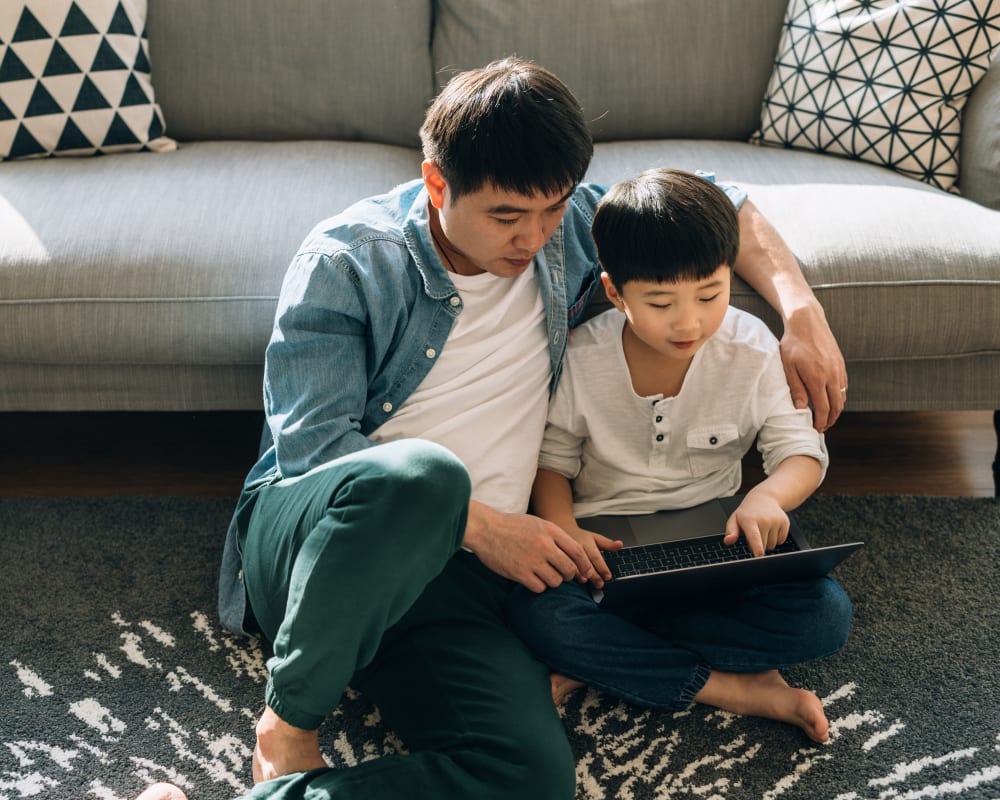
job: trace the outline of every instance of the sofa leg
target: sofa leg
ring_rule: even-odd
[[[993,473],[995,493],[995,497],[1000,498],[1000,410],[995,410],[993,416],[993,424],[997,439],[997,449],[992,467]]]

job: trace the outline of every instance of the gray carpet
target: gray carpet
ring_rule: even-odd
[[[725,798],[827,798],[831,800],[1000,797],[1000,600],[1000,505],[989,499],[817,497],[801,509],[797,518],[816,544],[862,538],[869,544],[835,572],[855,602],[856,620],[851,639],[841,655],[787,672],[789,682],[810,688],[823,698],[832,724],[832,742],[816,747],[789,725],[725,714],[699,705],[679,714],[654,713],[619,704],[592,692],[577,692],[566,707],[565,722],[578,758],[578,798]],[[265,680],[264,656],[254,645],[223,633],[214,613],[216,568],[231,501],[188,499],[26,499],[0,499],[0,544],[4,558],[0,604],[0,798],[128,800],[153,780],[169,779],[183,786],[193,800],[230,800],[247,787],[253,732]],[[331,763],[348,765],[401,747],[365,699],[351,693],[323,728],[321,742]]]

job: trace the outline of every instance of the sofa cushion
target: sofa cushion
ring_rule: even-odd
[[[175,142],[164,135],[164,119],[154,95],[145,26],[145,0],[97,0],[79,5],[71,0],[11,0],[0,6],[0,157],[8,159],[65,155],[83,155],[140,150],[166,151],[176,148]]]
[[[61,366],[78,370],[88,365],[260,365],[272,327],[278,292],[288,264],[313,226],[358,199],[419,176],[420,157],[416,150],[364,143],[324,142],[274,143],[209,142],[188,144],[167,155],[140,154],[126,157],[11,162],[0,168],[0,230],[4,231],[0,257],[0,363]]]
[[[617,3],[604,0],[438,0],[433,46],[434,64],[442,83],[457,70],[480,66],[492,60],[514,54],[537,61],[560,76],[579,98],[597,140],[688,137],[746,140],[759,122],[760,103],[771,69],[787,0],[658,0],[654,2]]]
[[[753,136],[754,141],[853,157],[884,165],[942,189],[952,189],[958,180],[962,109],[976,82],[986,74],[994,50],[1000,46],[1000,3],[995,0],[945,0],[931,4],[901,3],[894,0],[818,3],[813,0],[792,0],[762,109],[760,129]]]
[[[158,96],[171,127],[171,135],[180,141],[232,139],[245,140],[355,140],[416,146],[423,113],[434,92],[429,45],[431,30],[431,0],[296,0],[292,3],[269,0],[149,0],[149,40],[155,63]]]
[[[747,143],[678,141],[599,144],[588,178],[606,183],[657,165],[715,171],[719,180],[738,183],[779,231],[800,262],[803,273],[823,305],[846,358],[851,362],[964,358],[1000,352],[1000,331],[996,309],[1000,308],[1000,213],[872,164],[803,152],[756,147]],[[760,297],[739,280],[734,281],[733,303],[760,316],[780,333],[780,320]]]

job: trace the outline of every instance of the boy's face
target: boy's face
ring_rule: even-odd
[[[514,277],[527,270],[535,256],[556,230],[565,214],[572,187],[563,192],[550,195],[539,193],[528,196],[487,186],[475,192],[463,195],[456,200],[433,163],[424,162],[424,180],[445,237],[446,252],[457,272],[470,275],[487,272],[500,277]]]
[[[612,303],[627,316],[631,333],[639,344],[657,355],[680,361],[690,360],[698,350],[721,326],[729,305],[731,281],[731,268],[727,265],[721,265],[712,275],[702,280],[683,280],[673,283],[646,281],[627,281],[619,292],[605,272],[602,277],[606,292]]]

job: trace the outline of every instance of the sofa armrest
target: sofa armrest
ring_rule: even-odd
[[[1000,55],[993,62],[989,71],[976,86],[963,111],[962,136],[960,151],[960,189],[963,195],[980,204],[1000,211]]]

